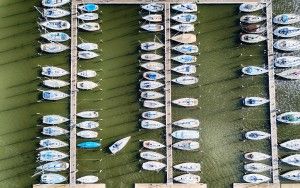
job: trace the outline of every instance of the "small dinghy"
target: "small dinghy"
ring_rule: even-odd
[[[78,57],[82,59],[86,59],[86,60],[95,58],[99,56],[100,55],[96,53],[91,51],[79,51],[78,53]]]
[[[274,48],[278,49],[278,50],[291,52],[300,50],[300,42],[299,40],[287,39],[281,39],[277,41],[274,44]]]
[[[97,13],[85,13],[78,15],[78,17],[76,18],[86,21],[93,21],[98,19],[99,17]]]
[[[143,147],[147,148],[148,149],[154,150],[163,148],[166,146],[156,141],[150,140],[145,140],[147,141],[143,141]]]
[[[164,44],[156,42],[143,42],[145,43],[141,43],[140,48],[143,50],[147,51],[151,51],[159,49],[163,47],[164,45]]]
[[[67,180],[66,177],[63,176],[59,174],[49,173],[45,174],[42,174],[40,179],[42,183],[49,184],[58,184],[63,182]]]
[[[69,145],[67,143],[57,139],[51,138],[48,139],[44,139],[40,140],[40,142],[39,143],[41,147],[51,149],[65,147]]]
[[[140,153],[140,157],[147,160],[154,161],[161,160],[165,158],[165,156],[159,153],[151,151],[144,151],[146,152],[142,152]]]
[[[154,99],[158,99],[164,97],[164,95],[158,92],[152,91],[145,91],[141,92],[141,98],[152,100]]]
[[[71,2],[69,1],[71,0],[42,0],[42,5],[45,7],[59,7],[64,5]]]
[[[45,91],[42,91],[42,95],[43,99],[48,100],[50,100],[54,101],[63,99],[69,96],[69,95],[60,91],[54,90],[49,90]]]
[[[199,127],[200,123],[198,119],[186,118],[188,119],[183,119],[173,122],[173,125],[178,126],[184,128],[194,128]]]
[[[99,85],[91,81],[79,81],[81,82],[77,82],[77,88],[84,90],[91,90],[97,87]]]
[[[89,175],[88,176],[84,176],[80,178],[77,179],[78,182],[85,184],[91,184],[95,183],[99,181],[99,178],[97,176]]]
[[[172,50],[174,50],[181,53],[186,54],[191,54],[198,53],[199,49],[197,45],[185,44],[181,44],[183,45],[179,45],[172,47]]]
[[[113,154],[117,153],[118,152],[124,148],[127,144],[129,141],[131,137],[129,136],[130,137],[126,137],[120,140],[119,140],[109,147],[109,149],[112,153]]]
[[[249,132],[245,133],[245,138],[249,139],[250,140],[260,140],[265,139],[270,137],[270,134],[262,131],[247,131]]]
[[[197,78],[193,76],[183,75],[185,76],[181,76],[171,80],[174,82],[182,85],[190,85],[198,83],[198,78]]]
[[[199,143],[195,141],[187,140],[183,140],[185,141],[181,141],[173,144],[173,147],[181,150],[190,151],[194,150],[199,149]]]
[[[100,147],[102,145],[98,142],[82,142],[78,144],[77,143],[77,147],[84,149],[95,149]]]
[[[100,26],[99,23],[93,22],[86,22],[88,23],[79,24],[78,27],[79,28],[86,31],[96,31],[100,30]]]
[[[42,71],[41,74],[45,76],[52,77],[61,77],[66,75],[70,73],[69,72],[61,68],[57,67],[49,66],[45,66],[47,67],[42,67]]]
[[[164,75],[153,71],[148,71],[143,73],[143,78],[145,78],[145,79],[154,81],[157,80],[164,78]]]
[[[179,99],[173,100],[172,103],[180,106],[187,107],[194,107],[198,105],[198,99],[192,98],[181,98]]]
[[[144,100],[143,105],[144,107],[148,108],[152,108],[152,109],[156,108],[160,108],[166,106],[162,103],[154,100]]]
[[[199,131],[193,130],[176,130],[178,131],[174,131],[172,134],[173,137],[179,139],[199,139]]]
[[[180,55],[178,56],[172,57],[171,59],[180,63],[186,64],[191,63],[195,63],[197,61],[197,57],[196,56],[188,55]]]
[[[78,48],[86,51],[97,50],[98,48],[98,44],[94,43],[82,43],[78,45]]]
[[[255,66],[248,66],[243,68],[242,69],[242,73],[247,75],[251,75],[251,76],[263,74],[268,72],[268,70],[264,68]]]
[[[176,165],[173,166],[174,168],[175,169],[186,172],[197,172],[201,171],[201,167],[200,163],[193,163],[189,162],[187,163],[183,163]]]
[[[69,47],[65,45],[64,44],[51,42],[52,43],[49,43],[41,44],[40,47],[41,50],[46,52],[49,53],[57,53],[62,52],[68,49],[69,49]]]
[[[260,152],[249,152],[251,153],[246,153],[244,156],[246,159],[254,161],[260,161],[265,160],[271,158],[271,156]]]
[[[148,31],[152,32],[156,32],[164,30],[164,26],[159,24],[144,24],[146,25],[142,25],[141,28]]]
[[[296,166],[300,167],[300,154],[293,154],[295,155],[291,155],[286,157],[282,159],[281,160],[281,161],[290,165]]]
[[[280,176],[286,179],[288,179],[294,181],[300,181],[300,170],[292,170],[294,171],[290,171],[283,174]]]
[[[300,69],[288,69],[290,70],[286,70],[282,72],[277,74],[277,76],[279,76],[287,79],[296,80],[300,79]]]
[[[172,29],[179,32],[191,32],[195,31],[195,28],[193,24],[185,24],[181,23],[183,24],[179,24],[171,26],[171,30]]]
[[[92,70],[83,70],[85,71],[81,71],[76,74],[79,76],[85,78],[91,78],[96,77],[97,74],[96,71]]]
[[[96,131],[86,130],[81,131],[77,132],[77,136],[84,138],[89,138],[87,139],[93,138],[97,138],[98,134]]]
[[[261,35],[257,34],[243,34],[240,38],[241,41],[247,43],[254,44],[252,43],[257,43],[267,40],[267,38]]]
[[[239,10],[242,12],[254,12],[262,9],[265,8],[266,4],[265,6],[265,3],[244,3],[240,5]]]
[[[171,17],[171,19],[180,23],[189,24],[194,22],[197,21],[197,16],[194,14],[186,13],[182,13],[184,14],[178,14],[174,16]]]
[[[43,9],[43,13],[42,16],[48,18],[52,18],[54,19],[64,17],[70,15],[70,12],[66,10],[58,8],[51,8],[47,9]]]
[[[196,184],[200,182],[200,176],[192,174],[185,174],[175,177],[174,178],[175,181],[185,184]]]
[[[56,79],[48,79],[43,81],[43,85],[51,88],[59,88],[64,87],[69,85],[69,84],[68,82]]]
[[[300,28],[296,27],[288,26],[282,26],[284,27],[279,27],[276,29],[275,29],[273,33],[275,34],[273,35],[277,35],[275,36],[286,38],[299,36],[300,34]]]
[[[162,15],[160,14],[148,14],[150,15],[143,16],[142,19],[143,19],[150,22],[161,22],[162,20]]]
[[[269,100],[264,98],[258,97],[247,97],[243,99],[243,104],[246,106],[254,107],[255,106],[259,106],[265,104],[269,102]]]
[[[197,10],[197,4],[195,3],[181,3],[183,4],[174,5],[173,4],[172,9],[177,11],[190,13],[191,12],[197,12],[198,8]]]
[[[77,116],[83,118],[97,118],[99,116],[98,112],[94,111],[85,111],[77,113]]]
[[[290,140],[280,144],[280,146],[288,149],[296,151],[300,150],[300,139],[293,139],[295,140]]]
[[[70,29],[70,23],[68,21],[62,20],[50,20],[43,22],[39,23],[40,26],[45,27],[49,29],[56,30],[65,30]]]
[[[278,24],[285,25],[292,24],[296,24],[294,23],[300,22],[300,15],[292,14],[280,14],[282,15],[278,15],[273,18],[273,23]]]
[[[164,125],[166,124],[161,123],[157,121],[151,120],[142,120],[141,125],[142,128],[149,129],[158,129],[166,126]]]
[[[248,25],[243,26],[245,25],[243,25],[241,26],[244,31],[251,34],[261,34],[266,32],[267,30],[265,25],[255,24],[252,24]]]
[[[147,161],[149,162],[145,162],[142,164],[142,168],[145,170],[154,171],[159,171],[165,167],[167,166],[163,163],[155,161]]]
[[[69,131],[65,129],[61,128],[57,126],[51,126],[47,127],[43,127],[43,128],[41,133],[48,136],[58,136],[63,135],[69,133]]]
[[[157,119],[161,117],[165,116],[165,113],[164,113],[157,111],[145,111],[147,112],[143,112],[142,115],[143,118],[152,120],[153,119]]]
[[[257,174],[247,174],[243,176],[243,179],[245,182],[258,184],[261,183],[270,181],[270,178],[263,175]]]
[[[171,40],[175,41],[175,42],[187,44],[194,43],[196,42],[196,35],[194,34],[188,33],[184,33],[182,34],[173,36],[172,38],[171,36]]]
[[[45,124],[51,125],[55,125],[63,123],[69,121],[69,119],[59,115],[45,115],[44,117],[43,115],[42,122]]]
[[[41,165],[36,168],[36,170],[40,171],[53,172],[65,171],[66,170],[69,168],[69,163],[62,161],[55,161],[51,162]]]
[[[240,22],[242,22],[250,24],[258,23],[266,20],[266,17],[254,15],[242,15],[244,16],[240,17]]]
[[[85,4],[78,7],[78,9],[86,12],[93,12],[98,10],[99,8],[99,6],[95,4],[89,3],[87,4]]]
[[[196,73],[197,70],[195,65],[182,65],[172,68],[172,71],[182,74],[188,75]]]
[[[276,67],[285,68],[293,67],[298,66],[300,65],[300,57],[292,56],[282,56],[284,57],[279,57],[275,59],[275,65]]]
[[[261,163],[250,163],[245,165],[244,164],[244,169],[247,171],[257,173],[266,172],[264,171],[269,171],[273,168],[271,166]]]
[[[53,150],[43,150],[45,151],[40,151],[38,155],[38,159],[41,161],[46,162],[51,161],[55,161],[63,159],[68,157],[68,155],[59,151]]]
[[[49,41],[54,42],[62,42],[66,41],[70,39],[70,36],[67,34],[63,32],[50,32],[48,33],[42,34],[41,37]]]
[[[150,90],[156,89],[162,87],[163,85],[162,83],[154,81],[141,81],[140,83],[140,87],[141,89]]]
[[[164,65],[162,63],[154,62],[146,62],[148,63],[144,63],[140,65],[142,67],[148,70],[153,71],[160,71],[164,69]]]
[[[154,13],[163,11],[164,9],[164,8],[163,4],[151,3],[150,4],[142,5],[141,4],[141,8],[150,12],[154,12]]]
[[[281,114],[277,116],[277,121],[284,123],[291,124],[300,124],[300,112],[288,112]]]
[[[141,57],[141,59],[150,61],[154,61],[157,60],[162,59],[163,56],[155,54],[142,54]]]
[[[82,129],[87,129],[87,130],[91,129],[95,129],[95,128],[99,127],[99,123],[94,121],[85,121],[78,123],[76,126]]]

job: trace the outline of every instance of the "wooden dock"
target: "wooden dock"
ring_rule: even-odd
[[[172,144],[172,121],[171,100],[171,44],[170,40],[171,36],[170,32],[171,22],[170,4],[169,3],[165,3],[164,15],[165,21],[165,105],[166,117],[165,115],[166,123],[166,154],[167,164],[166,168],[167,176],[167,184],[172,184],[173,182],[173,165]]]
[[[87,3],[104,4],[142,4],[153,3],[157,3],[174,4],[191,2],[199,4],[239,4],[244,3],[259,2],[263,3],[268,0],[74,0],[79,4]]]
[[[148,184],[135,184],[135,188],[207,188],[207,185],[205,184],[201,184],[203,183],[199,184],[159,184],[152,183]]]
[[[272,159],[272,175],[273,183],[279,183],[279,179],[278,160],[278,153],[277,132],[276,111],[276,95],[275,97],[276,92],[275,89],[274,66],[273,61],[274,63],[273,40],[273,29],[272,14],[273,16],[272,7],[272,0],[267,0],[266,6],[267,26],[267,35],[268,63],[268,67],[269,73],[268,71],[269,86],[270,114],[271,143]]]

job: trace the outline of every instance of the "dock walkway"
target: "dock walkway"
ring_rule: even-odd
[[[86,3],[105,4],[139,4],[156,3],[175,4],[181,3],[185,3],[190,2],[200,4],[237,4],[246,3],[257,2],[264,3],[268,0],[73,0],[75,1],[79,4]]]

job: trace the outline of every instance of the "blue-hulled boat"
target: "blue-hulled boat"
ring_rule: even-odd
[[[99,9],[98,5],[90,3],[89,4],[85,4],[78,7],[78,9],[83,10],[81,11],[92,12],[97,11]]]
[[[78,144],[77,143],[77,147],[85,149],[93,149],[98,148],[102,145],[100,143],[96,142],[89,141],[87,142],[82,142]]]

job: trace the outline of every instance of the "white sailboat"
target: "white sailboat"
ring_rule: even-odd
[[[242,12],[254,12],[262,9],[266,7],[266,4],[264,3],[244,3],[240,5],[239,10]]]
[[[179,99],[173,100],[172,103],[180,106],[187,107],[193,107],[198,106],[198,99],[192,98],[181,98]]]
[[[281,175],[281,177],[286,178],[284,179],[288,179],[294,181],[300,181],[300,170],[294,170],[287,172]]]
[[[273,33],[277,36],[280,37],[286,38],[295,37],[300,35],[300,28],[291,26],[281,26],[283,27],[279,27],[275,29]]]
[[[99,127],[99,123],[94,121],[85,121],[81,122],[75,125],[78,127],[82,129],[89,129],[87,130],[91,129],[94,129],[98,127]]]
[[[45,115],[44,117],[43,115],[42,122],[45,124],[51,125],[55,125],[63,123],[69,121],[69,119],[59,115]]]
[[[96,176],[90,175],[86,175],[88,176],[84,176],[77,179],[78,182],[85,184],[91,184],[95,183],[99,181],[99,178]]]
[[[96,53],[91,51],[78,51],[78,57],[82,59],[86,59],[86,60],[95,58],[99,56],[100,55]]]
[[[141,43],[140,48],[143,50],[147,51],[151,51],[159,49],[163,47],[164,45],[164,44],[157,42],[143,42],[145,43]]]
[[[183,119],[173,122],[173,125],[178,126],[184,128],[194,128],[199,127],[200,123],[198,119],[186,118],[188,119]]]
[[[144,24],[146,25],[142,25],[141,28],[147,31],[154,32],[156,32],[164,30],[164,26],[160,24]]]
[[[173,167],[178,170],[186,172],[197,172],[201,171],[201,167],[200,163],[196,163],[188,162],[187,163],[183,163],[175,165]]]
[[[120,140],[119,140],[109,147],[109,149],[112,153],[113,154],[114,154],[118,152],[124,148],[127,144],[131,137],[129,136],[130,137],[126,137]]]
[[[93,21],[99,19],[99,17],[97,13],[85,13],[78,15],[77,18],[85,21]]]
[[[150,12],[154,12],[154,13],[163,11],[164,10],[164,6],[163,4],[153,3],[149,3],[151,4],[141,5],[141,8]]]
[[[49,139],[44,139],[40,140],[39,144],[40,144],[41,147],[51,149],[64,147],[68,146],[68,143],[62,141],[57,139],[51,138],[47,138]]]
[[[281,39],[277,41],[274,44],[274,48],[278,49],[278,50],[291,52],[300,50],[300,42],[299,40],[289,39]]]
[[[163,56],[153,53],[146,53],[148,54],[143,54],[141,55],[141,59],[145,60],[152,61],[158,60],[163,58]]]
[[[182,65],[172,68],[172,71],[182,74],[188,75],[193,74],[195,74],[197,70],[195,65],[191,65],[185,64],[186,65]]]
[[[151,151],[145,151],[140,153],[140,157],[147,160],[154,161],[161,160],[165,158],[165,156],[159,153]]]
[[[181,76],[171,80],[174,82],[182,85],[189,85],[196,84],[198,82],[198,78],[197,78],[193,76],[183,75],[185,76]]]
[[[287,79],[296,80],[300,79],[300,69],[289,69],[287,70],[286,70],[280,73],[276,74],[276,75]]]
[[[86,130],[81,131],[77,132],[77,136],[84,138],[89,138],[87,139],[93,138],[97,138],[98,134],[96,131]]]
[[[83,118],[95,118],[99,117],[99,116],[98,112],[94,111],[83,111],[78,113],[77,112],[77,116]]]
[[[179,32],[194,32],[195,30],[194,24],[185,23],[181,23],[181,24],[172,25],[171,28],[172,29]]]
[[[100,7],[96,4],[90,3],[86,3],[88,4],[85,4],[78,6],[78,9],[86,12],[93,12],[98,10],[99,8]]]
[[[160,71],[164,69],[164,64],[157,62],[146,62],[148,63],[144,63],[140,65],[142,67],[148,70],[153,71]]]
[[[195,63],[197,61],[197,57],[195,56],[189,55],[183,54],[185,55],[179,55],[171,58],[171,59],[180,63],[186,64],[191,63]]]
[[[79,24],[78,27],[79,28],[86,31],[96,31],[100,30],[100,26],[99,23],[93,22],[86,22],[88,23]]]
[[[147,141],[143,141],[143,147],[147,148],[148,149],[154,150],[163,148],[166,146],[156,141],[152,140],[145,140]]]
[[[182,45],[177,45],[173,47],[172,46],[172,50],[174,50],[181,53],[186,54],[191,54],[198,53],[199,51],[199,49],[197,45],[187,44],[180,44]]]
[[[181,13],[183,14],[178,14],[174,16],[171,17],[171,19],[180,23],[182,23],[189,24],[194,22],[197,21],[197,15],[189,13]]]
[[[97,50],[98,48],[98,44],[94,43],[84,43],[86,42],[78,44],[78,48],[83,50],[86,51]]]
[[[160,108],[166,106],[162,103],[154,100],[144,100],[143,105],[144,107],[149,108],[155,109],[156,108]]]
[[[277,116],[277,121],[284,123],[291,124],[300,124],[300,112],[288,112],[281,114]]]
[[[78,82],[77,83],[77,88],[84,90],[91,90],[97,87],[99,85],[91,81],[80,81]]]
[[[271,136],[270,134],[262,131],[249,131],[245,133],[245,137],[250,140],[260,140],[268,138]]]
[[[152,90],[157,89],[163,86],[163,84],[159,82],[155,81],[141,81],[140,84],[140,88],[143,89],[148,90]]]
[[[266,17],[254,15],[244,15],[240,17],[240,22],[242,22],[250,24],[258,23],[266,20]]]
[[[294,24],[298,22],[300,22],[300,15],[292,14],[282,14],[275,16],[273,19],[273,23],[277,24],[286,25],[290,24]]]
[[[140,97],[141,95],[141,98],[152,100],[154,99],[158,99],[164,97],[164,94],[154,91],[142,91]]]
[[[300,65],[300,57],[292,56],[282,56],[284,57],[279,57],[275,59],[275,66],[277,67],[286,68],[298,66]]]
[[[270,178],[263,175],[257,174],[247,174],[243,176],[244,181],[249,183],[253,183],[257,184],[266,182],[270,181]]]
[[[260,152],[248,152],[250,153],[246,153],[244,156],[246,159],[254,161],[260,161],[265,160],[271,158],[271,156]]]
[[[62,161],[55,161],[51,162],[41,165],[36,168],[36,170],[40,171],[53,172],[65,171],[66,170],[69,168],[69,163]]]
[[[68,49],[69,49],[69,47],[65,45],[64,44],[51,42],[52,43],[45,43],[40,45],[40,49],[43,51],[44,51],[48,53],[57,53],[62,52]]]
[[[243,104],[246,106],[254,107],[255,106],[259,106],[265,104],[269,102],[269,100],[264,98],[258,97],[247,97],[243,99]]]
[[[196,184],[200,182],[200,176],[192,174],[185,174],[175,177],[174,178],[175,181],[186,184]]]
[[[266,37],[259,34],[243,34],[242,36],[241,34],[240,40],[243,42],[253,44],[253,43],[257,43],[267,40],[267,38]]]
[[[69,95],[60,91],[54,90],[45,90],[47,91],[42,91],[42,95],[43,99],[48,100],[54,101],[63,99],[69,96]]]
[[[184,140],[173,144],[173,147],[178,149],[187,151],[191,151],[199,149],[199,142],[194,141],[190,140]]]
[[[162,15],[160,14],[148,14],[150,15],[143,16],[142,19],[143,19],[150,22],[161,22],[162,20]]]
[[[155,171],[159,171],[165,167],[167,166],[163,163],[155,161],[146,161],[148,162],[144,162],[142,165],[142,167],[144,170]]]
[[[69,1],[71,0],[42,0],[42,5],[45,7],[59,7],[64,5],[71,2]]]
[[[153,120],[153,119],[157,119],[161,117],[165,116],[165,113],[164,113],[157,111],[145,111],[147,112],[143,112],[142,115],[143,118]]]
[[[296,151],[300,150],[300,139],[295,139],[291,140],[281,143],[280,146],[288,149]]]
[[[172,40],[179,43],[188,44],[195,43],[196,41],[196,35],[191,33],[185,33],[177,35],[176,35],[172,37],[171,36],[171,40]]]
[[[81,71],[76,74],[79,76],[85,78],[91,78],[96,77],[97,74],[96,71],[92,70],[83,70],[85,71]]]
[[[43,127],[43,128],[41,133],[48,136],[58,136],[63,135],[69,133],[69,131],[65,129],[61,128],[57,126],[51,126],[47,127]]]
[[[154,81],[157,80],[164,78],[164,75],[157,72],[152,71],[148,71],[143,73],[143,78],[145,78],[145,79]]]
[[[68,21],[64,20],[50,20],[43,22],[39,23],[39,25],[45,27],[49,29],[56,30],[65,30],[70,29],[70,23]]]
[[[281,160],[281,161],[290,165],[296,166],[300,167],[300,154],[293,154],[295,155],[291,155],[286,157],[282,159]]]
[[[59,174],[49,173],[45,174],[42,174],[40,179],[42,183],[49,184],[58,184],[63,182],[67,180],[66,177],[63,176]]]
[[[54,19],[64,17],[70,15],[70,11],[64,10],[65,9],[55,8],[49,8],[47,9],[43,9],[43,11],[42,16],[48,18],[52,18]]]
[[[165,124],[162,123],[157,121],[151,120],[142,120],[141,125],[142,128],[149,129],[158,129],[166,126],[165,125]]]
[[[263,74],[268,72],[268,70],[264,68],[255,66],[247,66],[242,68],[242,73],[247,75],[251,75],[251,76]]]
[[[67,34],[63,32],[47,32],[49,33],[41,34],[41,37],[51,42],[64,42],[70,39],[70,36]]]
[[[51,88],[59,88],[64,87],[69,85],[69,83],[65,81],[56,79],[45,79],[47,80],[43,80],[43,85]]]
[[[38,155],[38,158],[40,161],[47,162],[60,160],[68,157],[68,155],[59,151],[53,150],[42,150],[44,151],[40,151]]]
[[[181,139],[199,139],[199,131],[193,130],[179,130],[175,131],[171,134],[174,138]]]
[[[247,171],[257,173],[259,173],[271,170],[272,168],[272,166],[261,163],[251,163],[244,165],[244,169]]]
[[[198,8],[197,10],[197,4],[195,3],[180,3],[182,4],[174,5],[173,4],[172,9],[178,11],[188,13],[193,12],[197,12]]]
[[[45,76],[52,77],[61,77],[66,75],[70,73],[69,72],[61,68],[52,66],[44,66],[46,67],[42,67],[42,71],[41,74]]]

